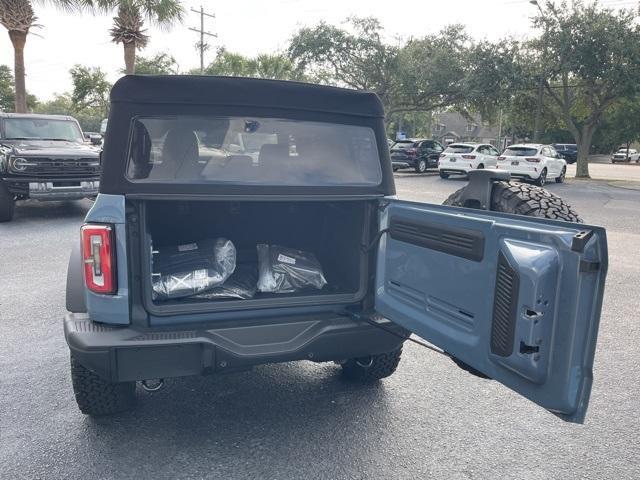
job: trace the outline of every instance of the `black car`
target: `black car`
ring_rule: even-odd
[[[406,140],[398,140],[390,148],[392,165],[394,171],[405,168],[412,168],[418,173],[423,173],[429,168],[437,168],[439,156],[443,152],[444,148],[438,141],[422,139],[410,139]]]
[[[39,200],[65,200],[91,198],[97,195],[101,170],[99,148],[86,143],[78,122],[70,116],[0,113],[0,223],[12,220],[16,200],[34,199]]]
[[[508,172],[489,169],[470,172],[470,187],[459,190],[442,206],[397,199],[385,132],[384,109],[375,93],[293,82],[210,76],[128,76],[122,77],[113,87],[100,193],[88,214],[69,262],[64,332],[71,354],[71,380],[80,411],[92,415],[110,414],[131,407],[136,399],[136,382],[151,391],[172,377],[239,371],[263,364],[293,361],[331,362],[350,381],[377,381],[394,373],[400,361],[403,344],[412,332],[438,346],[467,371],[480,373],[502,383],[568,421],[582,422],[587,408],[607,262],[605,230],[576,222],[576,213],[559,198],[534,186],[508,183]]]
[[[576,144],[552,144],[555,149],[565,161],[569,164],[575,163],[577,160],[577,156],[578,150]]]

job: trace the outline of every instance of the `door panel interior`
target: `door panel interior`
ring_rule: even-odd
[[[569,421],[583,422],[592,382],[592,367],[607,264],[606,235],[602,228],[529,217],[392,200],[381,213],[381,228],[388,232],[380,240],[376,274],[376,311],[443,349],[455,357]]]

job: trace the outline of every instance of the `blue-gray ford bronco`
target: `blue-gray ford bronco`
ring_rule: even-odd
[[[113,86],[99,195],[87,216],[69,263],[64,334],[70,350],[73,389],[81,412],[91,415],[106,415],[133,407],[137,382],[152,390],[165,378],[247,369],[255,365],[291,361],[335,362],[348,380],[376,381],[393,374],[398,366],[403,342],[421,337],[468,372],[497,381],[567,421],[584,422],[593,379],[592,371],[607,265],[606,234],[601,227],[586,225],[562,199],[536,186],[509,182],[508,173],[493,169],[471,173],[469,184],[438,205],[412,202],[396,198],[382,105],[374,93],[292,82],[204,76],[125,76]]]

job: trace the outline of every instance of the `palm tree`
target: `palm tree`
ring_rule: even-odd
[[[124,49],[125,73],[130,74],[135,73],[135,62],[136,50],[143,48],[147,45],[149,38],[144,27],[145,19],[162,27],[169,27],[176,21],[182,21],[184,10],[179,0],[96,0],[90,2],[100,9],[105,10],[117,9],[117,13],[114,19],[114,25],[109,32],[114,43],[122,43]]]
[[[15,104],[15,111],[19,113],[25,113],[27,110],[27,98],[25,82],[24,48],[29,30],[36,26],[37,17],[29,0],[0,0],[0,24],[7,29],[14,51]]]

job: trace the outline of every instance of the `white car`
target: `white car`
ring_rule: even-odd
[[[629,162],[633,160],[637,162],[640,160],[640,154],[637,150],[633,149],[628,149],[625,147],[621,147],[618,151],[614,153],[611,159],[611,163],[622,162]]]
[[[445,179],[454,174],[460,174],[465,175],[472,170],[487,168],[493,168],[497,165],[498,150],[490,144],[466,143],[454,143],[449,145],[439,157],[438,166],[439,173],[441,178]]]
[[[507,147],[497,160],[497,168],[510,171],[511,177],[533,182],[542,187],[548,180],[553,179],[558,183],[564,182],[567,163],[557,152],[551,145],[530,144],[518,144]]]

